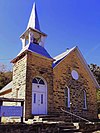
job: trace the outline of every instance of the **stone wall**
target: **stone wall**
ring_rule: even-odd
[[[33,78],[37,77],[38,76],[42,77],[43,78],[44,78],[47,83],[47,109],[48,109],[47,112],[48,114],[52,112],[53,110],[53,74],[52,63],[52,59],[49,59],[40,55],[32,53],[33,52],[28,52],[27,57],[27,68],[26,83],[26,100],[25,98],[26,103],[25,104],[26,108],[25,108],[26,110],[25,115],[26,113],[26,118],[30,117],[32,113],[32,82]]]
[[[67,109],[68,110],[74,113],[87,118],[90,119],[98,118],[97,117],[97,108],[96,93],[96,89],[90,77],[90,76],[84,66],[81,60],[79,59],[77,51],[73,50],[75,51],[72,52],[55,67],[53,71],[54,71],[54,106],[54,110],[57,112],[61,112],[60,110],[61,106],[63,109],[66,109],[66,108],[64,90],[66,86],[68,86],[70,90],[70,97],[71,105],[70,109]],[[87,108],[85,111],[83,108],[83,100],[82,91],[85,90],[87,95]],[[74,80],[71,75],[71,71],[74,70],[76,70],[77,71],[79,75],[79,79],[78,80]]]
[[[26,74],[27,60],[27,54],[23,54],[22,56],[17,57],[17,60],[13,62],[13,81],[12,96],[13,98],[24,99],[25,99],[26,84]],[[20,105],[20,103],[12,103],[12,105]],[[24,113],[25,111],[25,103],[24,105]]]
[[[13,95],[13,98],[21,98],[25,99],[25,95],[26,83],[26,74],[27,60],[27,55],[23,55],[25,56],[21,57],[21,59],[20,59],[16,62],[14,63],[13,68],[13,87],[12,91]]]

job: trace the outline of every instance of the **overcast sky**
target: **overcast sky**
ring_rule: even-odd
[[[82,53],[88,64],[92,63],[96,64],[100,66],[100,0],[35,0],[37,8],[38,16],[40,24],[41,30],[42,31],[48,35],[45,45],[46,50],[49,52],[52,57],[53,57],[63,52],[68,48],[72,48],[74,46],[78,46]],[[25,31],[27,26],[31,11],[34,0],[0,0],[0,63],[4,63],[9,66],[10,66],[10,60],[16,57],[16,55],[20,52],[21,48],[21,42],[19,38],[21,34]]]

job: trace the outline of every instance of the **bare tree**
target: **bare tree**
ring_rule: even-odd
[[[0,62],[0,89],[1,89],[12,80],[12,72],[11,71],[6,68],[8,67],[4,64],[1,64]]]

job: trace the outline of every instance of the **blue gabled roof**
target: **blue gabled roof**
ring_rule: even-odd
[[[31,51],[39,54],[48,58],[52,58],[46,50],[45,48],[39,45],[32,43],[31,42],[28,48],[28,50],[32,50]]]
[[[25,49],[22,49],[18,55],[16,56],[18,56],[26,50],[28,50],[32,52],[43,56],[48,58],[53,59],[46,50],[45,48],[39,45],[34,43],[29,43],[31,44],[27,44],[24,48]]]

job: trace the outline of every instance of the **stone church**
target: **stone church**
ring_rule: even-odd
[[[97,118],[97,110],[96,91],[99,87],[99,86],[93,75],[90,70],[87,64],[78,47],[76,46],[72,48],[67,50],[61,54],[53,58],[50,55],[47,51],[44,46],[47,35],[41,31],[39,24],[36,8],[36,6],[34,3],[33,7],[28,24],[28,25],[25,31],[20,37],[20,38],[22,42],[22,48],[20,52],[11,62],[12,64],[13,62],[13,77],[12,81],[3,88],[0,92],[0,97],[11,98],[24,99],[25,101],[24,108],[24,115],[26,119],[31,118],[31,116],[36,115],[44,115],[59,114],[59,116],[62,112],[61,108],[62,109],[70,112],[70,111],[74,114],[84,117],[88,119],[92,119]]]

